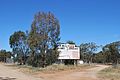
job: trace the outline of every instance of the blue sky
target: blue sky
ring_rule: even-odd
[[[61,36],[61,42],[65,42],[68,40],[72,40],[78,44],[79,46],[81,43],[90,42],[95,42],[99,45],[104,45],[111,42],[120,40],[120,0],[0,0],[0,49],[5,49],[10,50],[9,43],[9,39],[10,35],[14,33],[14,31],[22,30],[23,31],[30,30],[30,27],[33,20],[34,14],[38,12],[39,11],[43,11],[47,12],[50,11],[59,19],[61,27],[61,33],[60,38]]]

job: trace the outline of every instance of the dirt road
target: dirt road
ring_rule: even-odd
[[[51,74],[39,74],[32,76],[28,74],[23,74],[25,73],[20,72],[17,70],[6,66],[3,65],[5,64],[0,64],[0,80],[99,80],[96,76],[97,72],[109,66],[101,65],[97,65],[96,67],[82,71],[83,72],[75,71],[71,71],[73,72],[68,71],[55,73]]]
[[[81,71],[83,72],[77,71],[79,72],[75,71],[71,72],[67,71],[63,72],[65,71],[51,74],[40,74],[36,76],[40,76],[42,78],[46,80],[99,80],[101,79],[97,78],[97,72],[98,72],[103,69],[108,67],[110,66],[101,65],[97,65],[96,67],[89,69]]]
[[[5,66],[3,66],[5,65],[0,63],[0,80],[41,80],[43,79],[33,77],[33,76],[28,75],[18,71],[15,69],[13,70],[12,68]]]

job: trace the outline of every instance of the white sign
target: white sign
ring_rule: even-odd
[[[75,47],[75,45],[71,44],[73,45],[69,44],[61,44],[59,47],[58,51],[60,52],[59,55],[58,59],[80,59],[79,47]]]

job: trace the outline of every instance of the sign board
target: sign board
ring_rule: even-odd
[[[58,59],[80,59],[79,47],[75,47],[75,45],[71,44],[73,45],[69,44],[65,44],[63,45],[65,46],[61,45],[58,50],[60,52],[59,55]]]

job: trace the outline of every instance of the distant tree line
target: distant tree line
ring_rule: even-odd
[[[0,50],[0,62],[6,62],[7,58],[11,58],[12,54],[10,51],[2,50]]]
[[[115,41],[117,42],[113,42],[104,46],[103,45],[102,51],[99,52],[99,53],[95,55],[95,61],[98,63],[103,63],[107,64],[108,63],[113,63],[111,64],[116,65],[120,63],[120,41]]]
[[[104,45],[106,46],[101,47],[101,46],[97,46],[96,44],[92,42],[93,43],[84,43],[80,45],[80,52],[81,56],[80,54],[81,60],[82,60],[87,63],[96,63],[111,64],[116,65],[120,63],[120,41],[115,41],[117,42],[113,42],[109,44]],[[100,47],[103,49],[99,52],[96,52],[99,47],[100,49]]]
[[[10,37],[9,42],[10,46],[12,49],[14,62],[18,62],[20,65],[25,64],[31,65],[35,67],[44,67],[48,65],[50,65],[55,62],[58,57],[59,53],[57,49],[57,46],[60,39],[59,34],[60,36],[60,25],[58,19],[50,12],[47,13],[43,12],[37,12],[39,13],[35,14],[34,19],[32,23],[30,31],[22,32],[24,31],[17,31],[13,33]]]

